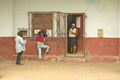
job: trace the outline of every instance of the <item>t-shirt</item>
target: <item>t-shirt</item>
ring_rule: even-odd
[[[36,41],[43,42],[44,42],[44,36],[37,36],[36,39]]]
[[[76,37],[76,35],[72,33],[76,33],[77,29],[75,27],[74,29],[70,28],[69,33],[69,37]]]

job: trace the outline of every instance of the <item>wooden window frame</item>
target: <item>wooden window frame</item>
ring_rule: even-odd
[[[58,37],[56,38],[61,37],[65,37],[66,35],[66,28],[65,30],[66,24],[65,23],[66,19],[65,16],[66,18],[65,13],[63,16],[63,13],[59,12],[29,12],[28,14],[28,18],[29,32],[31,38],[33,38],[37,35],[33,33],[35,33],[38,31],[36,30],[46,29],[46,30],[51,32],[51,34],[50,38],[55,38]],[[37,26],[39,27],[34,27],[33,19],[33,15],[37,14],[36,15],[38,14],[39,15],[43,14],[41,15],[51,15],[52,17],[51,21],[52,20],[54,20],[50,22],[52,23],[50,27],[45,26],[47,27],[45,28],[41,27]],[[62,27],[59,25],[63,24]],[[60,22],[62,22],[61,19],[63,20],[63,23]],[[36,32],[34,31],[35,29],[36,31]],[[39,18],[38,19],[39,21]]]

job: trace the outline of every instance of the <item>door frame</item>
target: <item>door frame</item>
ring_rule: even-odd
[[[85,13],[65,13],[67,14],[66,19],[66,51],[65,56],[68,57],[85,57]],[[68,52],[68,34],[67,25],[68,27],[67,19],[68,15],[73,15],[71,14],[76,15],[82,15],[83,17],[83,31],[82,44],[82,48],[83,52],[82,50],[82,55],[70,54]]]

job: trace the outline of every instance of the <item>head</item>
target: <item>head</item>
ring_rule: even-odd
[[[43,35],[43,33],[44,32],[40,31],[39,30],[38,35]]]
[[[20,31],[16,34],[18,35],[22,37],[23,37],[23,35],[22,31]]]
[[[42,36],[47,37],[47,35],[46,30],[40,30],[38,33],[38,35],[44,35]]]
[[[75,28],[75,24],[73,22],[71,26],[73,28]]]

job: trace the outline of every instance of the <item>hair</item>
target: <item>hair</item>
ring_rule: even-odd
[[[39,30],[38,35],[41,35],[42,31],[40,31]]]
[[[72,26],[75,26],[74,22],[73,24],[72,22]]]
[[[22,37],[23,37],[23,35],[22,31],[20,31],[16,34],[18,35]]]
[[[47,33],[46,30],[40,30],[38,33],[38,35],[42,35],[40,34],[43,33],[43,36],[46,37],[47,37]]]

